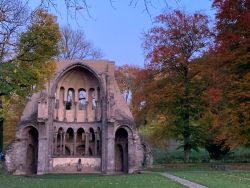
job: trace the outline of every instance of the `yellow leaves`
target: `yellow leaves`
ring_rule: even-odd
[[[158,118],[158,122],[161,124],[165,122],[166,120],[166,116],[162,115],[159,115]]]
[[[45,62],[44,66],[43,69],[44,67],[44,72],[47,78],[48,79],[52,78],[51,77],[54,73],[56,69],[57,63],[55,60],[52,60]]]
[[[0,109],[0,118],[5,118],[9,108],[11,100],[11,98],[6,96],[1,96],[1,100],[2,104],[1,102],[2,107]]]
[[[6,145],[10,143],[15,137],[16,124],[17,124],[20,119],[20,117],[22,113],[24,106],[24,102],[23,104],[21,98],[16,95],[12,95],[11,98],[6,98],[6,96],[3,104],[4,104],[5,113],[4,128],[4,144]]]

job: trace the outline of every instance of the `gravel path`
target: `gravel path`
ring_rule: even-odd
[[[181,184],[187,187],[192,188],[208,188],[208,187],[198,184],[182,178],[175,176],[165,172],[166,173],[162,173],[160,174],[168,178]]]

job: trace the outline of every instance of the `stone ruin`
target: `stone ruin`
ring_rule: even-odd
[[[151,163],[149,149],[142,143],[135,126],[134,120],[129,108],[121,94],[114,76],[115,66],[113,62],[104,60],[62,61],[58,62],[56,72],[52,80],[46,83],[44,90],[31,96],[28,101],[16,129],[16,139],[9,147],[6,154],[6,162],[7,170],[19,175],[32,174],[59,173],[88,173],[97,172],[109,174],[118,173],[134,173],[140,171],[142,167],[145,163]]]

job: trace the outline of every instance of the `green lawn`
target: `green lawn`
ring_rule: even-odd
[[[34,176],[30,177],[18,176],[7,175],[0,171],[0,188],[178,188],[182,186],[160,175],[160,171],[165,172],[196,182],[200,184],[205,185],[210,188],[250,188],[250,171],[222,171],[214,170],[208,167],[204,166],[194,165],[194,166],[185,168],[173,169],[151,169],[156,172],[150,172],[141,174],[131,175],[108,176],[102,175],[71,174],[51,174],[40,176]]]
[[[70,174],[51,174],[47,175],[30,177],[16,176],[6,175],[0,172],[0,188],[179,188],[183,186],[171,181],[164,177],[156,173],[151,173],[132,175],[111,176],[97,175],[92,175]]]
[[[180,170],[168,171],[173,175],[175,175],[201,184],[209,187],[210,188],[250,188],[250,171],[222,171],[208,170],[210,169],[204,170],[197,170],[191,169],[193,170]]]

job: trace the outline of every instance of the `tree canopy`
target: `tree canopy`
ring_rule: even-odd
[[[231,146],[250,144],[250,112],[250,44],[250,27],[249,23],[250,19],[250,1],[238,0],[234,1],[230,0],[214,0],[213,7],[217,9],[216,18],[216,32],[217,30],[214,49],[210,52],[209,56],[215,60],[210,62],[210,65],[214,71],[214,77],[209,79],[214,83],[209,88],[210,91],[216,91],[216,95],[221,97],[212,105],[217,107],[217,112],[213,113],[214,117],[214,123],[219,131],[217,138],[219,140],[225,140],[226,143]],[[218,70],[218,63],[220,67]]]
[[[2,128],[4,118],[8,112],[8,108],[11,104],[12,98],[17,98],[22,101],[25,101],[26,97],[44,86],[45,81],[48,80],[55,70],[55,64],[53,57],[57,56],[59,52],[58,45],[61,36],[58,24],[56,22],[56,17],[41,9],[38,9],[35,13],[26,31],[20,33],[19,37],[14,39],[16,40],[15,50],[8,48],[4,48],[5,52],[0,65],[0,125]],[[7,55],[11,52],[15,53],[11,56]],[[11,11],[16,11],[16,9],[11,9]],[[1,150],[2,148],[2,141],[1,143]]]
[[[196,137],[198,134],[199,129],[196,122],[203,111],[201,106],[203,103],[201,97],[203,89],[197,87],[199,80],[197,76],[198,72],[195,68],[195,64],[194,60],[202,54],[207,48],[211,34],[208,25],[208,17],[200,13],[188,14],[180,10],[173,10],[175,11],[162,14],[156,17],[156,25],[149,32],[145,34],[145,39],[144,46],[147,53],[146,57],[149,61],[148,67],[156,70],[156,75],[152,82],[150,90],[153,91],[148,95],[147,99],[153,100],[153,105],[157,105],[156,117],[157,115],[162,125],[160,125],[163,130],[158,133],[159,134],[169,132],[172,130],[172,135],[183,141],[184,153],[184,161],[188,163],[190,150],[197,148],[197,142]],[[159,131],[157,127],[155,131]]]

